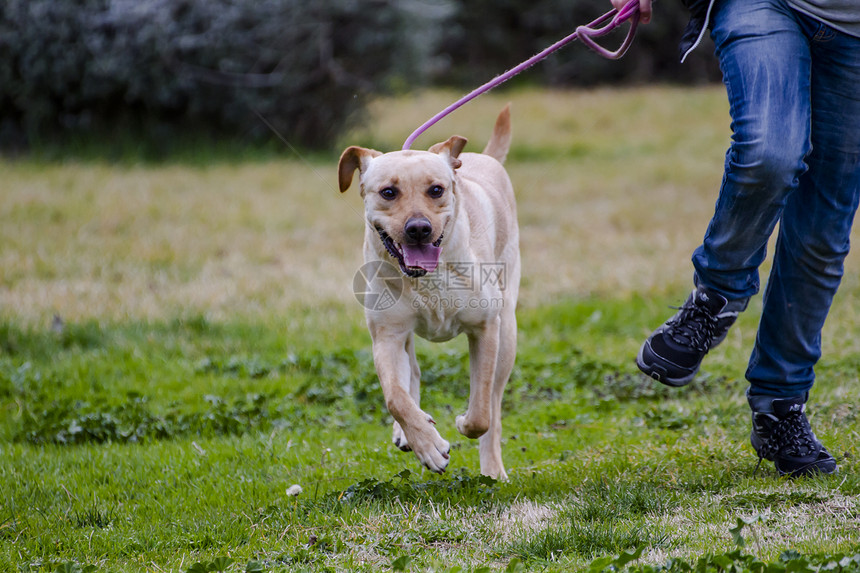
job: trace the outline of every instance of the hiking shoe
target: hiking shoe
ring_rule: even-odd
[[[739,313],[745,309],[748,299],[729,301],[721,295],[699,285],[690,295],[684,304],[673,317],[653,332],[640,349],[636,361],[640,370],[663,384],[678,387],[688,384],[695,376],[703,358],[709,351],[723,341],[730,327],[735,321]]]
[[[766,396],[752,396],[748,395],[748,401],[752,410],[752,422],[751,443],[758,455],[760,464],[762,459],[773,461],[779,474],[794,477],[807,475],[835,473],[838,469],[836,462],[812,431],[805,413],[806,395],[783,399],[776,399]]]

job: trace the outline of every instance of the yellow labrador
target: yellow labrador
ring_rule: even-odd
[[[468,336],[470,359],[470,396],[467,411],[455,418],[458,432],[470,438],[479,438],[481,473],[495,478],[507,479],[501,455],[501,402],[515,360],[517,331],[515,314],[520,276],[519,235],[513,186],[503,166],[511,141],[509,107],[505,108],[497,119],[492,137],[482,153],[461,153],[467,140],[457,135],[424,151],[405,150],[388,153],[352,146],[343,151],[338,168],[340,191],[347,191],[357,169],[367,224],[364,240],[364,262],[389,262],[394,273],[379,272],[368,278],[370,290],[387,295],[388,305],[365,304],[367,324],[372,338],[374,362],[388,409],[394,418],[393,443],[402,450],[414,452],[423,465],[435,472],[443,473],[449,461],[449,443],[436,431],[434,419],[420,408],[420,372],[414,349],[414,333],[430,341],[445,341],[464,333]]]

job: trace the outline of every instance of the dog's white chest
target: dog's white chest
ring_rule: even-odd
[[[489,316],[498,314],[503,302],[497,290],[481,283],[472,273],[474,265],[465,265],[461,269],[447,264],[434,274],[410,281],[410,288],[404,294],[410,305],[416,320],[415,332],[423,338],[436,342],[449,340],[477,325],[485,323]]]

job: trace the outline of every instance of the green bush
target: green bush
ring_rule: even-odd
[[[355,119],[369,92],[379,92],[391,82],[392,75],[417,68],[403,62],[414,55],[409,46],[407,3],[384,0],[358,2],[347,0],[167,0],[3,0],[0,7],[0,145],[18,147],[70,133],[140,133],[161,142],[191,129],[216,137],[226,134],[256,141],[271,135],[268,127],[257,117],[257,112],[292,143],[314,147],[325,146]]]
[[[610,9],[609,0],[432,0],[150,0],[2,0],[0,12],[0,150],[61,142],[71,135],[93,136],[108,144],[142,140],[166,155],[183,144],[183,135],[259,142],[273,138],[272,129],[294,146],[323,148],[331,145],[339,134],[359,120],[370,95],[432,82],[474,87],[534,54]],[[602,83],[665,81],[693,84],[720,78],[708,47],[701,48],[684,66],[678,63],[677,44],[687,16],[680,2],[656,2],[654,22],[642,28],[633,48],[622,61],[609,63],[581,46],[569,46],[520,78],[550,85],[578,86]],[[607,43],[621,41],[618,32]]]

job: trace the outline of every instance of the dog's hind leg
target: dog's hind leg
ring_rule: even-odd
[[[479,446],[481,474],[502,480],[508,479],[503,463],[501,450],[502,414],[501,410],[504,390],[509,380],[515,362],[517,339],[516,317],[513,308],[503,310],[501,326],[498,357],[492,391],[490,419],[490,425],[488,430],[480,439]]]
[[[480,330],[468,333],[470,362],[470,395],[467,411],[462,415],[456,417],[455,421],[458,431],[465,436],[471,438],[477,438],[483,435],[490,426],[491,397],[496,368],[499,344],[500,319],[496,317],[485,323]]]
[[[414,336],[411,332],[407,337],[405,348],[410,360],[411,372],[411,376],[409,382],[408,391],[416,405],[420,406],[420,370],[415,353],[414,340]],[[395,446],[404,451],[412,451],[405,434],[399,424],[396,420],[393,424],[393,435],[392,440]]]

